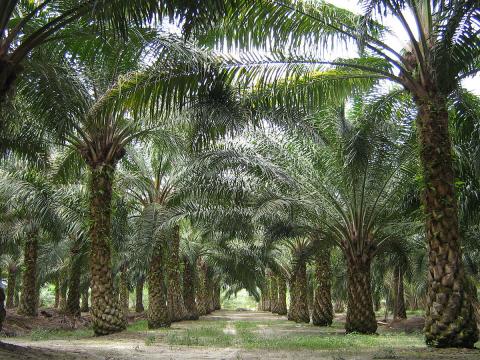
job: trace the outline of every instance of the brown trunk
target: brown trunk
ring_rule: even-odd
[[[376,332],[377,328],[377,324],[373,307],[371,287],[370,260],[366,258],[363,262],[357,258],[347,257],[347,287],[348,299],[347,312],[345,328],[347,333],[356,332],[364,334],[371,334]]]
[[[129,310],[129,294],[127,276],[127,268],[123,265],[120,276],[119,293],[119,305],[124,315],[124,317],[127,317]]]
[[[3,323],[6,317],[6,311],[4,305],[5,297],[5,293],[3,287],[0,287],[0,331],[1,331],[3,327]]]
[[[143,297],[144,278],[142,277],[137,280],[135,290],[136,301],[135,304],[135,311],[138,313],[144,312]]]
[[[18,312],[23,315],[30,316],[37,316],[37,304],[36,283],[37,273],[38,239],[37,234],[28,234],[25,244],[24,257],[24,262],[25,270],[23,274],[21,301]]]
[[[336,300],[334,304],[334,312],[337,313],[343,313],[345,310],[345,306],[344,301],[340,300]]]
[[[14,299],[16,284],[17,269],[16,265],[10,265],[8,269],[8,281],[7,296],[6,307],[9,308],[13,308],[14,306]]]
[[[66,307],[66,311],[67,315],[76,317],[81,315],[80,308],[80,288],[81,266],[81,261],[82,261],[80,252],[82,243],[81,244],[81,239],[77,238],[72,246],[71,251],[71,262],[69,271],[68,290],[68,294]]]
[[[7,96],[12,90],[19,73],[21,72],[23,68],[22,65],[12,63],[5,55],[0,57],[0,105],[1,107],[6,100]]]
[[[207,271],[207,313],[209,314],[215,310],[213,297],[214,299],[214,282],[211,274]]]
[[[195,295],[196,291],[195,286],[195,269],[193,264],[186,258],[184,258],[183,287],[183,295],[186,309],[188,314],[187,319],[193,320],[197,320],[199,317],[197,306],[195,300]]]
[[[291,308],[289,314],[289,319],[298,323],[302,322],[309,323],[310,321],[310,315],[308,309],[308,289],[306,269],[306,264],[302,261],[298,261],[295,266],[294,273],[291,283]]]
[[[154,247],[147,274],[149,306],[147,312],[148,329],[153,329],[170,326],[170,321],[166,299],[164,280],[164,261],[163,248],[165,241],[164,239],[158,239]]]
[[[216,283],[215,287],[215,291],[214,296],[215,294],[214,304],[215,306],[215,310],[220,310],[221,308],[221,287],[219,283]]]
[[[187,311],[184,303],[181,286],[179,262],[179,245],[180,241],[179,230],[179,226],[177,224],[171,232],[168,261],[167,259],[168,275],[167,300],[169,310],[170,320],[174,322],[183,320],[187,318]]]
[[[394,271],[394,290],[395,294],[394,305],[393,313],[394,319],[405,319],[407,318],[405,305],[404,292],[403,275],[403,271],[401,267],[397,265]]]
[[[112,186],[114,175],[114,167],[110,165],[99,165],[91,169],[90,188],[90,228],[91,250],[90,260],[91,286],[91,312],[94,331],[96,335],[105,335],[121,331],[126,328],[126,320],[122,311],[119,307],[117,299],[114,295],[111,262],[110,244],[111,238],[111,208]]]
[[[277,313],[278,311],[278,284],[277,277],[273,274],[270,278],[270,302],[271,312],[273,313]]]
[[[87,286],[86,290],[83,291],[81,295],[81,312],[88,312],[89,310],[89,289]]]
[[[263,311],[271,311],[271,307],[270,284],[270,269],[267,268],[265,271],[265,283],[264,288],[262,292],[263,300]]]
[[[60,287],[59,306],[59,310],[64,313],[66,312],[67,300],[68,283],[65,279],[61,278],[60,281]]]
[[[465,278],[459,232],[458,215],[454,184],[455,180],[452,157],[452,149],[448,126],[448,115],[446,99],[436,94],[431,94],[428,99],[416,99],[418,110],[417,124],[420,147],[420,156],[423,170],[424,186],[422,198],[426,217],[426,234],[428,246],[429,264],[426,317],[424,330],[427,344],[438,347],[466,347],[471,348],[479,338],[479,334],[470,295],[466,291]]]
[[[281,277],[279,277],[278,280],[278,309],[277,313],[280,315],[286,315],[287,313],[286,292],[286,284],[285,280]]]
[[[207,278],[207,266],[204,260],[199,257],[197,261],[198,279],[197,303],[198,312],[200,316],[206,315],[208,310],[208,301]]]
[[[55,289],[55,299],[54,308],[57,309],[58,309],[60,300],[60,288],[58,278],[56,278],[54,283]]]
[[[330,248],[323,249],[317,254],[316,259],[315,278],[316,276],[316,285],[314,293],[314,301],[312,315],[312,321],[314,325],[321,326],[328,326],[332,324],[333,318],[333,309],[331,297],[331,276],[332,278],[330,263]]]

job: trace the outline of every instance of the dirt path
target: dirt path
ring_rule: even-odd
[[[360,347],[343,343],[346,339],[340,322],[329,328],[320,328],[305,324],[297,324],[286,321],[285,317],[263,312],[237,311],[218,311],[197,321],[186,321],[173,324],[171,329],[152,331],[133,327],[122,333],[98,338],[87,336],[81,339],[53,339],[36,341],[26,338],[3,338],[4,346],[0,346],[0,359],[63,359],[67,360],[88,359],[110,360],[137,359],[298,359],[358,360],[385,359],[409,359],[416,358],[440,360],[453,358],[471,360],[480,358],[480,351],[445,350],[442,351],[427,349],[417,335],[409,337],[403,333],[398,335],[404,342],[398,342],[394,333],[385,335],[382,329],[378,338],[370,337],[367,341],[374,341],[371,346],[355,342],[366,339],[358,336],[348,340]],[[379,341],[384,338],[392,343],[394,347],[385,346]],[[287,343],[293,339],[299,343],[292,342],[291,348]],[[324,343],[317,342],[323,339]]]

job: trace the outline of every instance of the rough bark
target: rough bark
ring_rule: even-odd
[[[321,326],[328,326],[332,324],[334,314],[333,313],[333,309],[331,295],[331,278],[332,276],[330,262],[330,248],[324,249],[317,254],[315,267],[316,286],[314,292],[314,301],[312,315],[312,321],[314,325]]]
[[[2,287],[0,287],[0,331],[1,331],[3,327],[3,323],[6,317],[6,312],[4,304],[5,299],[5,295],[4,288]]]
[[[67,301],[68,282],[66,279],[62,278],[61,277],[60,283],[60,287],[59,285],[60,290],[59,301],[59,310],[64,313],[66,313]]]
[[[220,310],[221,308],[221,287],[219,282],[216,282],[215,284],[214,297],[214,310]]]
[[[24,255],[24,264],[25,270],[23,274],[21,299],[18,313],[27,316],[37,316],[37,297],[36,290],[37,268],[38,246],[38,237],[34,234],[29,234],[25,242]]]
[[[197,261],[198,279],[197,302],[197,306],[198,312],[200,316],[206,315],[208,310],[208,301],[207,278],[207,266],[204,260],[199,257]]]
[[[89,289],[87,286],[86,290],[83,291],[81,295],[81,309],[80,307],[81,312],[88,312],[89,310]]]
[[[127,277],[127,268],[124,266],[121,271],[120,277],[119,292],[119,305],[124,315],[124,317],[127,317],[129,310],[129,293]]]
[[[286,292],[286,284],[285,280],[281,277],[279,277],[278,280],[278,304],[277,313],[280,315],[286,315],[287,313]]]
[[[119,307],[117,299],[114,295],[111,262],[111,251],[110,247],[111,235],[111,208],[112,186],[114,174],[114,167],[109,165],[98,165],[91,168],[90,189],[90,235],[91,243],[90,270],[91,276],[91,312],[94,331],[96,335],[105,335],[121,331],[126,328],[126,320],[122,311]]]
[[[274,313],[278,313],[278,281],[276,276],[272,275],[270,278],[270,292],[269,290],[270,296],[270,304],[271,312]]]
[[[310,323],[310,316],[308,308],[308,289],[306,269],[306,265],[303,261],[298,261],[295,267],[294,272],[291,283],[291,308],[289,314],[289,320],[291,320],[299,323],[301,322]]]
[[[73,244],[71,250],[71,263],[69,271],[68,290],[67,302],[66,307],[66,311],[67,315],[76,317],[81,315],[80,306],[80,288],[81,266],[82,261],[80,252],[81,248],[81,239],[76,239]]]
[[[393,283],[394,288],[395,296],[393,313],[394,319],[407,319],[406,311],[404,293],[403,269],[399,266],[396,266],[394,273],[394,285]]]
[[[166,299],[164,280],[164,272],[163,239],[159,239],[154,247],[147,274],[149,306],[147,312],[147,320],[149,329],[153,329],[170,326],[170,321]]]
[[[142,277],[137,280],[135,290],[136,301],[135,302],[135,310],[138,314],[144,311],[143,298],[144,278]]]
[[[211,274],[208,271],[208,267],[207,269],[207,283],[206,287],[207,291],[207,313],[209,314],[215,310],[214,301],[214,281]]]
[[[344,301],[340,300],[336,300],[334,304],[334,312],[337,313],[343,313],[345,310],[345,306]]]
[[[197,306],[195,299],[196,290],[195,283],[195,268],[193,264],[186,258],[184,258],[183,287],[183,293],[184,301],[187,312],[187,319],[192,320],[197,320],[199,317]]]
[[[7,293],[6,308],[13,308],[14,306],[14,299],[16,284],[17,273],[17,269],[16,265],[10,265],[8,268],[8,284]]]
[[[177,224],[171,233],[169,244],[169,248],[167,264],[168,279],[167,296],[167,300],[170,318],[172,322],[180,321],[187,318],[187,311],[185,306],[181,288],[179,251],[180,236],[179,235],[179,227]]]
[[[60,301],[60,288],[58,278],[54,281],[55,289],[55,297],[54,308],[57,309],[58,309]]]
[[[452,149],[448,127],[448,116],[446,99],[432,92],[428,98],[415,98],[418,110],[417,124],[420,147],[420,156],[423,170],[424,186],[422,199],[426,218],[426,236],[428,245],[429,263],[426,317],[424,330],[427,344],[438,347],[473,347],[479,335],[470,296],[466,291],[465,276],[460,243],[458,215],[454,184],[455,179],[452,156]]]
[[[364,334],[371,334],[376,332],[377,328],[377,324],[373,307],[371,284],[370,260],[365,257],[361,260],[353,257],[347,257],[347,293],[348,297],[347,302],[347,311],[345,328],[347,333],[356,332]]]

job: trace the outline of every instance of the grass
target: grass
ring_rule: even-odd
[[[34,329],[27,336],[30,340],[35,341],[61,340],[63,339],[68,340],[76,340],[88,338],[93,336],[93,331],[90,329],[63,330],[53,329]]]
[[[335,326],[318,331],[316,327],[307,324],[300,326],[307,331],[296,333],[297,328],[296,324],[285,321],[242,321],[232,322],[229,326],[223,321],[204,323],[200,326],[186,329],[177,329],[167,330],[166,342],[171,345],[218,347],[236,347],[250,349],[298,350],[303,349],[312,350],[333,349],[368,348],[384,349],[401,348],[424,347],[423,335],[419,334],[393,333],[386,333],[378,335],[342,334],[331,333],[342,324],[334,324]],[[225,332],[225,327],[235,329],[235,333]],[[273,333],[274,327],[281,331]],[[268,331],[262,332],[262,328]]]

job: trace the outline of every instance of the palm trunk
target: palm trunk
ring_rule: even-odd
[[[345,305],[343,300],[336,300],[334,304],[334,312],[337,313],[343,313],[345,310]]]
[[[394,308],[393,313],[394,319],[407,319],[405,304],[404,291],[403,274],[403,270],[400,266],[396,266],[394,273],[394,289],[395,293]]]
[[[3,327],[3,323],[6,317],[6,311],[4,305],[5,297],[5,293],[3,287],[0,287],[0,331],[1,331]]]
[[[179,231],[179,227],[177,224],[174,228],[171,234],[168,261],[167,260],[168,272],[168,281],[167,294],[169,313],[171,321],[174,322],[183,320],[187,318],[187,310],[186,310],[182,293],[180,277],[179,261],[179,246],[180,240]]]
[[[448,115],[446,99],[440,96],[434,95],[426,100],[416,99],[418,110],[417,124],[420,147],[420,156],[423,169],[424,186],[422,199],[426,217],[426,236],[428,245],[429,263],[426,318],[424,330],[427,344],[438,347],[473,347],[479,336],[470,294],[466,292],[464,267],[463,267],[457,208],[454,184],[455,180],[452,157],[452,149],[448,127]]]
[[[347,333],[356,332],[364,334],[371,334],[376,332],[377,328],[377,324],[373,307],[371,287],[370,260],[362,261],[347,255],[347,284],[348,302],[345,328]]]
[[[37,316],[37,298],[36,289],[37,267],[38,245],[38,238],[36,234],[30,234],[27,238],[25,243],[24,258],[24,262],[25,270],[23,275],[21,300],[18,312],[23,315],[30,316]]]
[[[17,271],[17,267],[15,265],[11,265],[8,269],[8,284],[7,293],[6,308],[13,308],[14,306],[14,299],[16,284]]]
[[[164,270],[163,239],[159,239],[155,245],[150,262],[147,275],[149,307],[148,306],[147,314],[148,328],[153,329],[170,326],[170,320],[166,300],[164,281]]]
[[[60,284],[60,288],[59,305],[59,309],[62,313],[66,313],[67,301],[68,281],[62,278],[61,277]]]
[[[309,323],[310,321],[310,316],[308,308],[308,289],[306,269],[306,263],[299,261],[296,265],[295,272],[292,281],[291,300],[292,298],[291,307],[291,315],[289,312],[289,320],[292,320],[298,323],[302,322]]]
[[[270,279],[270,300],[271,312],[273,313],[277,313],[278,311],[278,284],[277,277],[273,275],[272,275]]]
[[[262,292],[263,296],[263,311],[271,311],[271,307],[270,282],[270,269],[267,268],[265,271],[265,279],[264,292]]]
[[[13,64],[5,55],[0,57],[0,107],[3,106],[9,92],[11,92],[13,88],[19,73],[23,70],[23,66],[19,64]]]
[[[81,315],[80,308],[80,287],[81,265],[82,260],[80,253],[81,244],[81,240],[77,238],[74,243],[71,249],[71,260],[72,262],[70,268],[68,284],[68,293],[66,309],[66,313],[70,316],[76,317]]]
[[[142,276],[141,278],[137,280],[135,290],[136,301],[135,302],[135,310],[138,314],[144,311],[143,299],[143,295],[144,279]]]
[[[312,315],[312,321],[314,325],[321,326],[328,326],[332,324],[333,318],[333,309],[331,295],[331,276],[332,278],[330,263],[330,248],[326,249],[322,249],[316,256],[316,270],[315,268],[316,285],[314,293],[314,301]]]
[[[86,290],[83,291],[81,295],[81,312],[88,312],[89,310],[89,287],[87,287]]]
[[[217,282],[215,285],[214,298],[214,304],[215,310],[220,310],[221,308],[221,288],[220,283]]]
[[[60,300],[60,288],[58,278],[54,280],[55,292],[55,297],[54,308],[57,309],[58,309]]]
[[[197,302],[197,306],[198,312],[200,316],[206,315],[208,310],[208,306],[207,273],[207,266],[205,262],[202,258],[198,258],[197,262],[198,276],[198,281]]]
[[[214,282],[212,278],[212,275],[207,272],[207,312],[208,314],[212,313],[215,309],[214,302],[213,297],[214,299]]]
[[[195,271],[194,266],[186,257],[184,260],[183,287],[183,293],[185,305],[188,314],[186,319],[193,320],[197,320],[199,317],[197,306],[195,300],[195,295],[196,291],[195,286]]]
[[[119,293],[119,305],[124,315],[124,317],[127,317],[129,310],[129,294],[127,276],[127,270],[125,266],[123,266],[121,272],[120,276]]]
[[[90,262],[91,274],[91,312],[94,331],[96,335],[105,335],[121,331],[126,328],[126,320],[122,311],[118,306],[118,302],[114,295],[111,262],[110,242],[111,240],[111,208],[112,186],[114,174],[114,167],[107,164],[105,165],[100,165],[91,169],[90,190],[90,228],[91,250]]]
[[[279,277],[278,280],[278,309],[277,313],[280,315],[286,315],[287,313],[286,292],[286,284],[285,280],[281,277]]]

